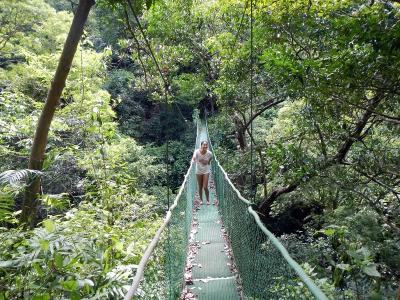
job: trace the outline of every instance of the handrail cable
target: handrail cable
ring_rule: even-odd
[[[172,205],[167,212],[166,216],[163,223],[157,231],[154,237],[143,255],[139,264],[134,278],[131,286],[129,290],[125,295],[124,300],[130,300],[134,297],[141,280],[143,276],[145,267],[151,255],[160,239],[162,233],[165,228],[169,223],[172,215],[172,211],[177,207],[179,199],[180,199],[191,172],[194,167],[194,162],[192,161],[190,166],[187,171],[185,175],[184,180]],[[199,123],[197,126],[197,130],[196,145],[198,144],[199,134],[198,136],[199,128]]]
[[[150,53],[150,55],[156,66],[158,72],[163,82],[164,86],[164,95],[166,99],[167,99],[168,95],[170,92],[169,88],[169,84],[163,73],[152,49],[150,43],[137,15],[130,0],[126,0],[139,29],[142,35],[146,45]],[[180,108],[179,107],[175,102],[174,104],[182,118],[185,119]],[[127,15],[127,20],[129,23],[129,18]],[[169,102],[166,100],[167,104]]]
[[[310,278],[301,267],[290,255],[286,249],[278,239],[276,238],[274,234],[267,229],[262,222],[257,212],[250,206],[248,208],[249,213],[253,216],[257,224],[263,232],[267,235],[270,240],[279,251],[288,263],[292,268],[298,275],[307,286],[311,292],[317,299],[328,300],[326,296],[314,282]]]
[[[267,229],[262,222],[257,212],[253,209],[251,205],[252,203],[241,195],[241,194],[233,184],[228,175],[221,165],[214,153],[213,159],[218,167],[222,172],[226,181],[237,195],[239,199],[243,202],[248,205],[248,209],[249,213],[253,216],[256,222],[259,227],[269,239],[276,248],[282,255],[288,263],[292,269],[296,272],[301,279],[307,286],[313,295],[319,300],[329,300],[326,296],[314,282],[310,278],[304,271],[298,263],[293,259],[285,248],[282,244],[274,235],[274,234]],[[206,125],[207,136],[209,136],[208,129],[207,120]],[[209,141],[210,145],[210,148],[213,152],[213,148],[210,139]]]
[[[124,300],[128,300],[132,299],[135,294],[144,273],[144,269],[153,251],[160,239],[162,231],[163,231],[170,221],[172,212],[177,205],[180,197],[182,193],[187,180],[189,176],[190,172],[193,167],[194,163],[192,162],[185,176],[184,180],[176,197],[174,202],[168,211],[164,221],[160,228],[158,230],[142,257],[137,269],[136,273],[131,286],[124,298]]]
[[[249,213],[253,216],[258,226],[270,240],[279,251],[292,268],[295,271],[317,299],[327,300],[328,299],[316,285],[312,281],[297,263],[292,259],[287,251],[279,241],[262,223],[257,213],[251,208],[251,202],[244,198],[232,183],[227,174],[214,155],[215,162],[222,172],[226,181],[237,195],[239,199],[247,205]],[[194,165],[194,162],[192,161],[177,195],[172,206],[168,210],[164,221],[146,250],[139,264],[132,284],[129,290],[123,300],[129,300],[133,298],[143,276],[145,267],[152,253],[160,239],[162,233],[166,226],[170,223],[172,212],[177,206]],[[162,73],[151,47],[145,35],[144,31],[134,10],[130,0],[126,0],[133,14],[144,39],[164,83],[166,105],[168,103],[168,84]],[[253,65],[253,55],[252,51],[253,43],[253,16],[252,12],[253,0],[251,0],[251,84],[250,89],[251,113],[252,111]],[[207,136],[209,137],[208,130],[208,126],[206,125]],[[252,143],[251,145],[251,164],[252,162]],[[199,132],[199,122],[197,125],[197,132]],[[199,135],[197,134],[196,144],[197,145]],[[166,148],[168,160],[168,144]],[[241,26],[240,26],[237,35],[238,37]],[[169,198],[169,187],[168,189],[167,195]],[[251,135],[252,133],[252,122],[251,124]],[[246,2],[245,11],[247,7],[247,0]],[[210,147],[212,150],[212,146],[210,142]],[[167,173],[169,171],[167,165]]]
[[[244,198],[232,183],[227,174],[214,154],[215,165],[219,170],[230,187],[236,194],[237,198],[245,204],[249,213],[252,215],[259,229],[267,236],[269,240],[280,253],[292,269],[293,269],[315,297],[320,300],[326,300],[328,299],[318,287],[313,282],[302,269],[300,265],[292,259],[287,251],[277,238],[263,225],[258,215],[251,206],[251,202]],[[161,234],[170,221],[174,210],[178,205],[179,200],[185,201],[180,199],[187,183],[194,166],[194,162],[192,161],[173,204],[167,213],[164,222],[157,232],[144,254],[140,262],[134,279],[131,288],[123,300],[130,300],[134,296],[144,272],[144,269],[149,259],[161,236]],[[205,128],[208,138],[209,136],[208,131],[208,127],[206,124]],[[210,146],[210,150],[213,151],[212,145],[209,139]],[[200,125],[198,122],[197,132],[198,134]],[[197,133],[196,145],[197,145],[199,137]],[[186,201],[190,201],[187,198]]]

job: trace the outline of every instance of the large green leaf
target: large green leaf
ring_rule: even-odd
[[[370,276],[377,277],[381,277],[381,275],[378,271],[377,269],[377,265],[373,263],[362,267],[362,271],[366,274]]]

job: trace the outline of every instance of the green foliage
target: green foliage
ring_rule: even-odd
[[[11,0],[5,0],[0,5],[0,18],[1,22],[0,31],[0,50],[4,58],[2,67],[7,66],[15,61],[12,59],[19,56],[18,49],[24,48],[14,42],[24,38],[24,34],[29,33],[31,34],[35,32],[37,28],[41,26],[41,20],[51,12],[50,7],[40,0],[28,1],[20,1],[16,2]]]
[[[0,298],[15,299],[22,297],[33,299],[68,298],[72,299],[89,298],[120,298],[125,293],[146,246],[160,224],[160,213],[166,208],[159,204],[163,182],[158,182],[158,170],[163,168],[132,139],[119,133],[111,98],[116,95],[103,89],[106,82],[107,66],[113,58],[111,49],[92,42],[96,37],[90,35],[101,31],[94,21],[79,48],[52,124],[41,177],[42,187],[38,214],[43,225],[30,232],[18,227],[17,217],[21,203],[20,185],[2,188],[0,194],[0,227],[0,240],[3,246],[0,252],[0,288]],[[72,19],[72,13],[63,11],[64,7],[58,6],[58,13],[43,1],[8,1],[0,4],[2,17],[9,12],[15,25],[22,24],[0,49],[1,53],[7,60],[1,60],[2,66],[8,67],[0,72],[0,170],[2,183],[21,183],[32,174],[40,174],[25,169],[35,126],[50,84],[60,52]],[[149,265],[158,277],[161,258]],[[0,38],[12,30],[2,26]],[[107,12],[103,5],[97,13],[102,14]],[[102,41],[108,41],[113,37],[104,35]]]
[[[25,186],[30,184],[30,183],[34,178],[43,176],[43,173],[36,170],[25,169],[21,170],[8,170],[0,173],[0,226],[5,223],[12,224],[17,224],[16,216],[20,212],[13,212],[15,204],[15,199],[20,195],[21,195]]]
[[[172,190],[179,186],[191,155],[194,131],[190,123],[193,108],[206,108],[218,114],[211,122],[210,130],[217,155],[240,190],[260,204],[275,190],[300,182],[294,191],[280,196],[271,206],[271,215],[276,218],[302,203],[307,207],[317,206],[308,217],[297,220],[304,234],[296,234],[290,250],[304,265],[314,280],[332,297],[392,297],[399,277],[399,151],[399,109],[398,70],[400,66],[399,4],[388,1],[278,1],[268,0],[256,1],[254,8],[253,48],[254,70],[253,101],[253,153],[250,153],[250,137],[245,128],[250,116],[250,40],[249,35],[250,11],[249,2],[234,0],[202,1],[132,1],[161,70],[164,81],[125,1],[98,1],[72,67],[51,129],[42,178],[43,192],[39,214],[44,226],[29,233],[17,228],[3,229],[1,240],[5,246],[1,251],[0,285],[11,288],[0,292],[0,298],[19,298],[23,290],[31,299],[94,297],[101,298],[118,298],[132,275],[141,253],[159,221],[158,213],[165,210],[166,162],[171,166],[169,177]],[[0,4],[0,172],[25,169],[34,131],[59,55],[72,19],[70,3],[48,0],[56,10],[42,0],[22,1],[5,0]],[[0,223],[15,226],[20,200],[19,190],[3,189],[0,194]],[[381,98],[360,135],[354,135],[355,126],[369,109],[370,101]],[[160,275],[160,269],[153,265],[145,283],[150,286]],[[333,160],[346,141],[352,142],[348,152],[340,162]],[[124,8],[128,13],[133,33],[127,31]],[[173,140],[169,145],[170,157],[165,157],[166,139]],[[166,82],[170,108],[164,107]],[[7,179],[18,178],[24,173],[9,173]],[[287,291],[289,295],[300,295],[300,288]],[[287,286],[278,284],[275,288],[286,291]],[[92,233],[87,233],[87,224],[93,224]],[[153,264],[162,265],[162,258],[158,257]]]
[[[38,297],[47,293],[57,298],[64,296],[71,298],[94,297],[98,298],[109,297],[121,297],[126,291],[126,286],[130,284],[141,255],[158,226],[159,222],[151,218],[146,221],[131,222],[131,218],[141,209],[137,204],[148,201],[141,195],[136,204],[128,201],[120,204],[120,209],[125,213],[125,219],[119,219],[112,227],[108,223],[108,211],[97,205],[83,204],[77,209],[70,210],[65,217],[59,217],[45,220],[42,227],[38,228],[31,232],[22,231],[18,229],[3,230],[0,234],[3,245],[0,255],[0,264],[1,284],[8,287],[4,294],[7,299],[17,299],[22,292],[28,298]],[[88,232],[88,224],[91,224]]]
[[[195,141],[194,131],[192,128],[190,133],[189,131],[181,141],[170,141],[168,145],[169,158],[166,158],[166,146],[156,147],[147,147],[145,152],[154,157],[158,157],[160,164],[162,161],[162,164],[158,165],[157,170],[150,169],[149,171],[158,173],[158,176],[147,182],[146,189],[152,189],[156,182],[166,185],[167,181],[166,175],[167,173],[167,163],[169,166],[169,181],[170,187],[174,190],[178,189],[181,185],[182,181],[190,163],[193,153],[193,144]]]
[[[390,298],[395,292],[395,283],[399,275],[392,263],[400,257],[389,259],[387,253],[393,254],[393,245],[398,242],[399,217],[398,171],[399,155],[392,152],[398,145],[399,94],[397,88],[393,88],[398,80],[397,71],[400,56],[398,28],[399,6],[390,2],[344,1],[317,2],[303,1],[260,1],[254,7],[253,53],[254,59],[253,113],[259,113],[253,123],[253,168],[250,167],[250,138],[244,127],[250,116],[249,93],[249,38],[248,31],[249,11],[232,1],[220,1],[214,8],[213,16],[223,12],[231,17],[232,28],[239,29],[242,15],[245,21],[241,32],[224,27],[224,22],[207,40],[207,46],[219,68],[219,75],[213,88],[223,112],[210,122],[211,141],[218,141],[217,155],[237,186],[249,197],[255,189],[256,202],[261,203],[270,195],[294,183],[299,184],[295,191],[281,194],[272,206],[272,218],[283,216],[299,203],[322,208],[305,217],[297,216],[298,228],[311,235],[309,242],[326,255],[322,257],[297,241],[308,256],[299,255],[299,261],[306,261],[316,267],[315,272],[330,282],[330,286],[342,288],[344,294],[356,297],[374,297],[379,294]],[[341,163],[333,166],[329,164],[347,140],[351,140],[356,125],[368,109],[368,104],[379,95],[383,97],[360,135],[352,145]],[[321,241],[313,234],[330,225],[348,228],[342,240],[335,232],[333,239],[326,237]],[[278,100],[279,104],[263,111],[262,106]],[[257,186],[250,186],[250,175],[254,176]],[[239,137],[244,137],[244,148],[239,143]]]
[[[205,97],[206,93],[206,89],[204,85],[204,80],[201,76],[197,75],[189,74],[183,74],[175,78],[172,84],[173,88],[177,89],[176,101],[184,103],[196,104],[200,102]]]
[[[5,188],[1,188],[0,191],[0,224],[3,223],[16,223],[16,221],[12,214],[14,203],[15,205],[14,197],[16,196],[11,192],[13,191]]]

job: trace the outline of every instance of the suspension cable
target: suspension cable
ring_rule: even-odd
[[[254,69],[253,46],[253,27],[254,23],[253,16],[253,1],[255,0],[249,0],[251,1],[250,8],[250,133],[252,137],[253,137],[253,123],[252,119],[253,113],[253,85]],[[251,138],[250,139],[250,156],[251,178],[251,199],[254,204],[255,199],[254,186],[254,181],[253,154],[253,138]]]
[[[85,96],[85,90],[84,79],[83,62],[83,50],[82,39],[80,42],[80,63],[81,79],[81,101],[80,105],[79,110],[82,110],[84,100]]]
[[[246,10],[247,10],[248,4],[249,1],[247,0],[244,7],[241,18],[239,25],[239,27],[235,35],[234,43],[232,45],[230,51],[230,55],[231,57],[234,47],[236,44],[237,43],[240,32],[244,23],[244,19]]]
[[[169,91],[169,86],[170,86],[161,69],[160,64],[159,64],[151,47],[150,43],[137,15],[130,0],[126,0],[139,29],[142,35],[146,45],[155,64],[158,72],[163,82],[164,86],[165,101],[168,103],[168,99],[167,99]],[[172,103],[177,109],[183,120],[185,120],[185,119],[179,107],[176,103]]]
[[[165,107],[164,112],[165,113],[164,118],[159,121],[164,121],[164,124],[161,124],[161,134],[165,139],[165,156],[166,170],[167,206],[167,213],[170,208],[170,169],[169,146],[169,139],[166,127],[165,120],[169,112],[169,103],[168,99],[169,85],[165,77],[155,56],[152,48],[133,6],[130,0],[126,0],[132,14],[141,33],[150,54],[155,64],[159,74],[163,82],[164,92],[164,103]],[[132,285],[130,290],[126,296],[126,299],[132,296],[135,290]],[[169,222],[167,223],[168,237],[168,244],[170,241],[170,232],[169,230],[170,226]],[[142,274],[139,274],[139,278],[137,278],[137,285],[139,282],[140,278]],[[128,15],[126,17],[129,23]],[[183,117],[182,113],[179,111]],[[161,231],[158,232],[161,234]]]
[[[241,30],[244,23],[244,19],[248,4],[249,1],[247,0],[245,3],[245,5],[242,14],[237,32],[236,32],[234,41],[230,48],[228,58],[230,59],[232,58],[233,50],[234,50],[238,40],[240,33]],[[228,87],[227,88],[228,84],[226,79],[225,84],[225,93],[227,93]]]
[[[243,9],[241,17],[239,24],[239,26],[236,32],[233,44],[230,45],[229,53],[227,59],[227,61],[232,59],[232,55],[239,38],[240,33],[243,26],[246,13],[248,6],[249,0],[247,0]],[[226,98],[228,101],[228,82],[227,78],[228,78],[226,75],[225,86],[225,90]],[[225,110],[225,116],[228,117],[228,110]],[[228,105],[227,105],[228,107],[230,106]]]
[[[128,5],[130,9],[140,31],[142,35],[146,45],[154,62],[162,80],[164,84],[164,87],[167,92],[168,89],[168,85],[167,81],[162,72],[158,62],[156,58],[149,42],[142,26],[133,6],[131,2],[131,0],[127,0]]]
[[[154,54],[153,50],[141,24],[139,19],[132,4],[131,0],[127,0],[128,5],[139,29],[141,33],[150,54],[155,64],[161,78],[164,84],[164,92],[165,112],[167,115],[169,106],[168,95],[169,90],[168,89],[169,85],[166,79],[163,74],[159,64]],[[169,209],[170,203],[170,195],[169,164],[169,138],[167,137],[166,130],[163,129],[163,132],[166,138],[166,159],[167,171],[166,169],[167,177],[167,203]]]
[[[250,0],[250,167],[251,171],[250,192],[251,202],[253,203],[255,202],[254,181],[253,153],[253,122],[252,118],[253,114],[253,84],[254,70],[253,47],[253,21],[254,23],[253,16],[253,1],[255,0]],[[257,282],[257,272],[253,272],[254,276],[253,281],[255,285]],[[256,270],[256,260],[254,260],[254,270]],[[257,249],[253,249],[253,251],[257,251]],[[255,299],[255,294],[252,298]]]

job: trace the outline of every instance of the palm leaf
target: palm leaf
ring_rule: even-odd
[[[22,169],[20,170],[8,170],[4,172],[0,173],[0,185],[10,184],[11,185],[17,185],[22,183],[27,183],[37,177],[39,177],[43,175],[41,171],[29,169]]]

